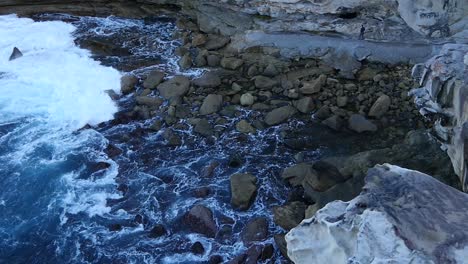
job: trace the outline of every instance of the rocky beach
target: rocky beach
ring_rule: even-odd
[[[0,2],[1,47],[0,87],[6,87],[0,100],[0,177],[4,183],[0,190],[0,263],[413,263],[468,263],[467,191],[465,147],[466,97],[468,78],[468,1],[383,1],[308,1],[262,0],[251,1],[159,0],[123,1],[48,1],[9,0]],[[21,53],[10,57],[15,46]],[[365,39],[358,39],[363,26]],[[14,38],[20,33],[29,38]]]

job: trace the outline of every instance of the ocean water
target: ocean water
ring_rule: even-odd
[[[240,233],[247,221],[255,217],[267,217],[270,234],[284,232],[273,224],[271,208],[285,202],[289,190],[279,176],[282,170],[293,162],[294,152],[284,145],[280,133],[286,129],[304,125],[296,121],[247,135],[235,132],[235,124],[242,118],[255,119],[260,113],[238,109],[238,115],[226,118],[226,122],[214,128],[225,131],[218,139],[207,139],[192,133],[192,127],[183,121],[179,125],[187,128],[175,130],[185,143],[180,148],[169,147],[160,132],[151,131],[149,127],[158,117],[118,124],[111,121],[116,112],[130,110],[132,105],[130,96],[124,97],[114,103],[107,94],[108,89],[119,93],[121,75],[129,71],[141,76],[153,68],[164,70],[168,75],[183,74],[194,77],[202,73],[204,69],[183,71],[178,68],[175,50],[181,44],[171,36],[178,30],[171,19],[137,20],[114,18],[73,17],[62,15],[43,15],[36,21],[9,15],[0,18],[0,263],[204,263],[213,255],[221,255],[227,261],[248,249],[240,240]],[[257,199],[249,211],[241,212],[233,209],[230,203],[229,176],[239,172],[247,172],[256,175],[259,187]],[[188,231],[181,219],[194,204],[202,204],[212,209],[221,231],[216,238],[208,238]],[[126,55],[111,55],[95,56],[76,45],[86,38],[109,39],[129,51]],[[167,234],[158,238],[149,237],[150,230],[158,223],[166,227]],[[122,154],[111,160],[103,150],[110,144],[122,149]],[[196,240],[204,245],[205,253],[201,255],[192,254],[189,249]],[[13,61],[7,61],[14,47],[19,47],[25,56]],[[201,187],[209,187],[210,193],[206,198],[197,198],[193,193]],[[241,163],[238,167],[229,166],[229,160],[234,156],[240,157]],[[318,151],[310,151],[304,153],[309,159],[319,155]],[[273,263],[281,263],[282,259],[276,249]],[[214,166],[213,174],[206,176],[205,168]],[[79,129],[88,124],[97,126],[92,129]],[[261,244],[274,243],[272,237]]]

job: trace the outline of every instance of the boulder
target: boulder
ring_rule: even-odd
[[[163,81],[164,77],[165,74],[162,72],[158,70],[154,70],[149,73],[143,83],[143,87],[146,89],[154,89]]]
[[[247,93],[243,94],[240,98],[240,101],[241,105],[246,106],[250,106],[254,104],[255,100],[255,99],[253,95],[249,93]]]
[[[295,264],[347,263],[372,263],[378,260],[387,263],[465,263],[468,232],[468,215],[463,213],[468,210],[468,195],[446,185],[425,174],[395,166],[386,164],[377,166],[369,171],[366,178],[366,184],[361,194],[350,202],[337,201],[331,202],[309,219],[305,220],[286,235],[288,255]]]
[[[208,66],[213,67],[218,67],[220,64],[221,58],[217,55],[211,54],[207,56],[207,62]]]
[[[196,47],[204,45],[208,40],[207,36],[203,34],[195,34],[193,38],[192,39],[192,45]]]
[[[261,241],[265,240],[268,236],[268,220],[265,218],[256,218],[249,221],[244,228],[241,233],[241,238],[244,243],[244,244],[249,245],[253,243],[254,242]]]
[[[189,230],[193,232],[202,234],[208,237],[214,238],[218,231],[218,227],[215,221],[213,216],[213,212],[208,208],[202,205],[196,205],[192,207],[188,213],[186,213],[183,220],[185,225],[189,228]]]
[[[193,64],[191,55],[188,53],[186,53],[186,54],[182,56],[183,57],[179,60],[178,64],[182,70],[185,70],[190,68]]]
[[[212,136],[214,133],[212,125],[210,124],[208,120],[204,119],[201,119],[197,121],[194,128],[194,132],[206,137]]]
[[[132,74],[128,74],[121,77],[121,92],[124,94],[128,94],[134,91],[136,86],[138,82],[138,77]]]
[[[282,174],[281,177],[285,180],[292,186],[294,187],[301,186],[304,179],[304,178],[311,177],[315,174],[315,172],[312,168],[312,165],[307,163],[299,163],[301,164],[294,165],[285,169]]]
[[[348,121],[349,130],[350,129],[358,133],[367,132],[373,132],[377,131],[377,126],[363,116],[358,114],[355,114],[351,115]]]
[[[224,57],[221,61],[220,63],[223,68],[231,70],[236,70],[242,66],[244,62],[241,59],[229,57]]]
[[[329,189],[337,184],[345,181],[346,179],[335,166],[327,162],[323,161],[316,161],[312,166],[312,168],[308,174],[304,175],[304,178],[302,184],[305,190],[310,188],[314,190],[319,192],[323,192]]]
[[[318,77],[318,78],[311,82],[304,82],[302,83],[302,87],[298,90],[302,93],[307,95],[311,94],[315,94],[320,92],[325,84],[326,84],[327,78],[327,76],[323,74]]]
[[[288,231],[300,224],[300,222],[304,219],[305,215],[306,206],[303,202],[296,201],[283,206],[275,207],[273,210],[274,219],[275,223],[284,229]]]
[[[256,131],[256,130],[250,123],[245,120],[240,120],[236,125],[236,129],[238,132],[245,133],[255,133]]]
[[[217,35],[208,35],[204,48],[210,51],[213,50],[217,50],[222,48],[227,45],[230,41],[230,38],[228,37]]]
[[[201,115],[207,115],[215,113],[219,111],[220,110],[223,103],[223,96],[221,95],[213,94],[209,94],[204,100],[199,112],[200,112]]]
[[[255,81],[255,87],[259,89],[272,89],[273,87],[278,85],[278,81],[274,79],[264,76],[260,76],[262,75],[254,77]]]
[[[255,200],[257,190],[256,181],[257,181],[256,177],[250,174],[245,174],[240,173],[232,175],[230,178],[231,196],[231,205],[235,208],[242,210],[247,210]]]
[[[175,76],[169,80],[162,83],[157,87],[162,97],[166,98],[164,99],[169,99],[183,96],[189,91],[190,81],[187,77],[183,76]]]
[[[306,114],[308,114],[312,112],[312,111],[315,107],[315,105],[312,98],[310,97],[305,97],[295,102],[295,106],[299,112]]]
[[[148,106],[149,108],[156,109],[160,107],[163,103],[163,101],[161,98],[146,96],[139,96],[135,97],[137,104],[142,105]]]
[[[385,95],[381,95],[374,103],[371,108],[368,114],[369,116],[374,117],[380,118],[382,116],[387,112],[391,104],[391,100],[389,96]]]
[[[213,72],[207,72],[198,78],[193,81],[193,84],[200,87],[215,88],[221,85],[221,79],[217,73]]]
[[[286,121],[292,116],[296,113],[296,109],[294,107],[290,106],[284,106],[273,110],[266,115],[264,120],[267,125],[272,126],[280,124]]]

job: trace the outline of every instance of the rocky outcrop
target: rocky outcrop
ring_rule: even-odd
[[[468,243],[468,217],[467,213],[468,195],[441,183],[428,175],[391,165],[382,165],[369,170],[363,190],[359,196],[349,202],[335,201],[316,213],[314,217],[303,221],[299,226],[291,230],[286,236],[288,255],[295,264],[334,263],[466,263]]]
[[[468,61],[466,61],[468,54],[468,45],[448,44],[443,47],[441,54],[428,61],[425,65],[421,64],[414,67],[413,72],[414,77],[419,80],[421,88],[413,90],[412,94],[416,97],[415,101],[420,109],[421,114],[434,120],[434,131],[438,138],[443,143],[443,147],[451,158],[454,169],[461,181],[464,191],[468,190],[467,169],[467,164],[468,154],[466,149],[468,134],[468,97]]]

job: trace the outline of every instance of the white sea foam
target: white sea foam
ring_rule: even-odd
[[[0,121],[27,116],[38,116],[57,126],[77,129],[89,123],[93,125],[111,119],[117,110],[116,106],[105,92],[107,90],[119,91],[120,85],[120,73],[114,69],[103,66],[91,59],[88,51],[78,48],[74,43],[72,34],[75,29],[72,25],[62,22],[35,22],[31,19],[19,18],[13,14],[6,16],[0,16],[0,70],[3,74],[0,78],[0,111],[2,115]],[[8,60],[14,47],[18,47],[23,52],[24,56],[12,61]]]

